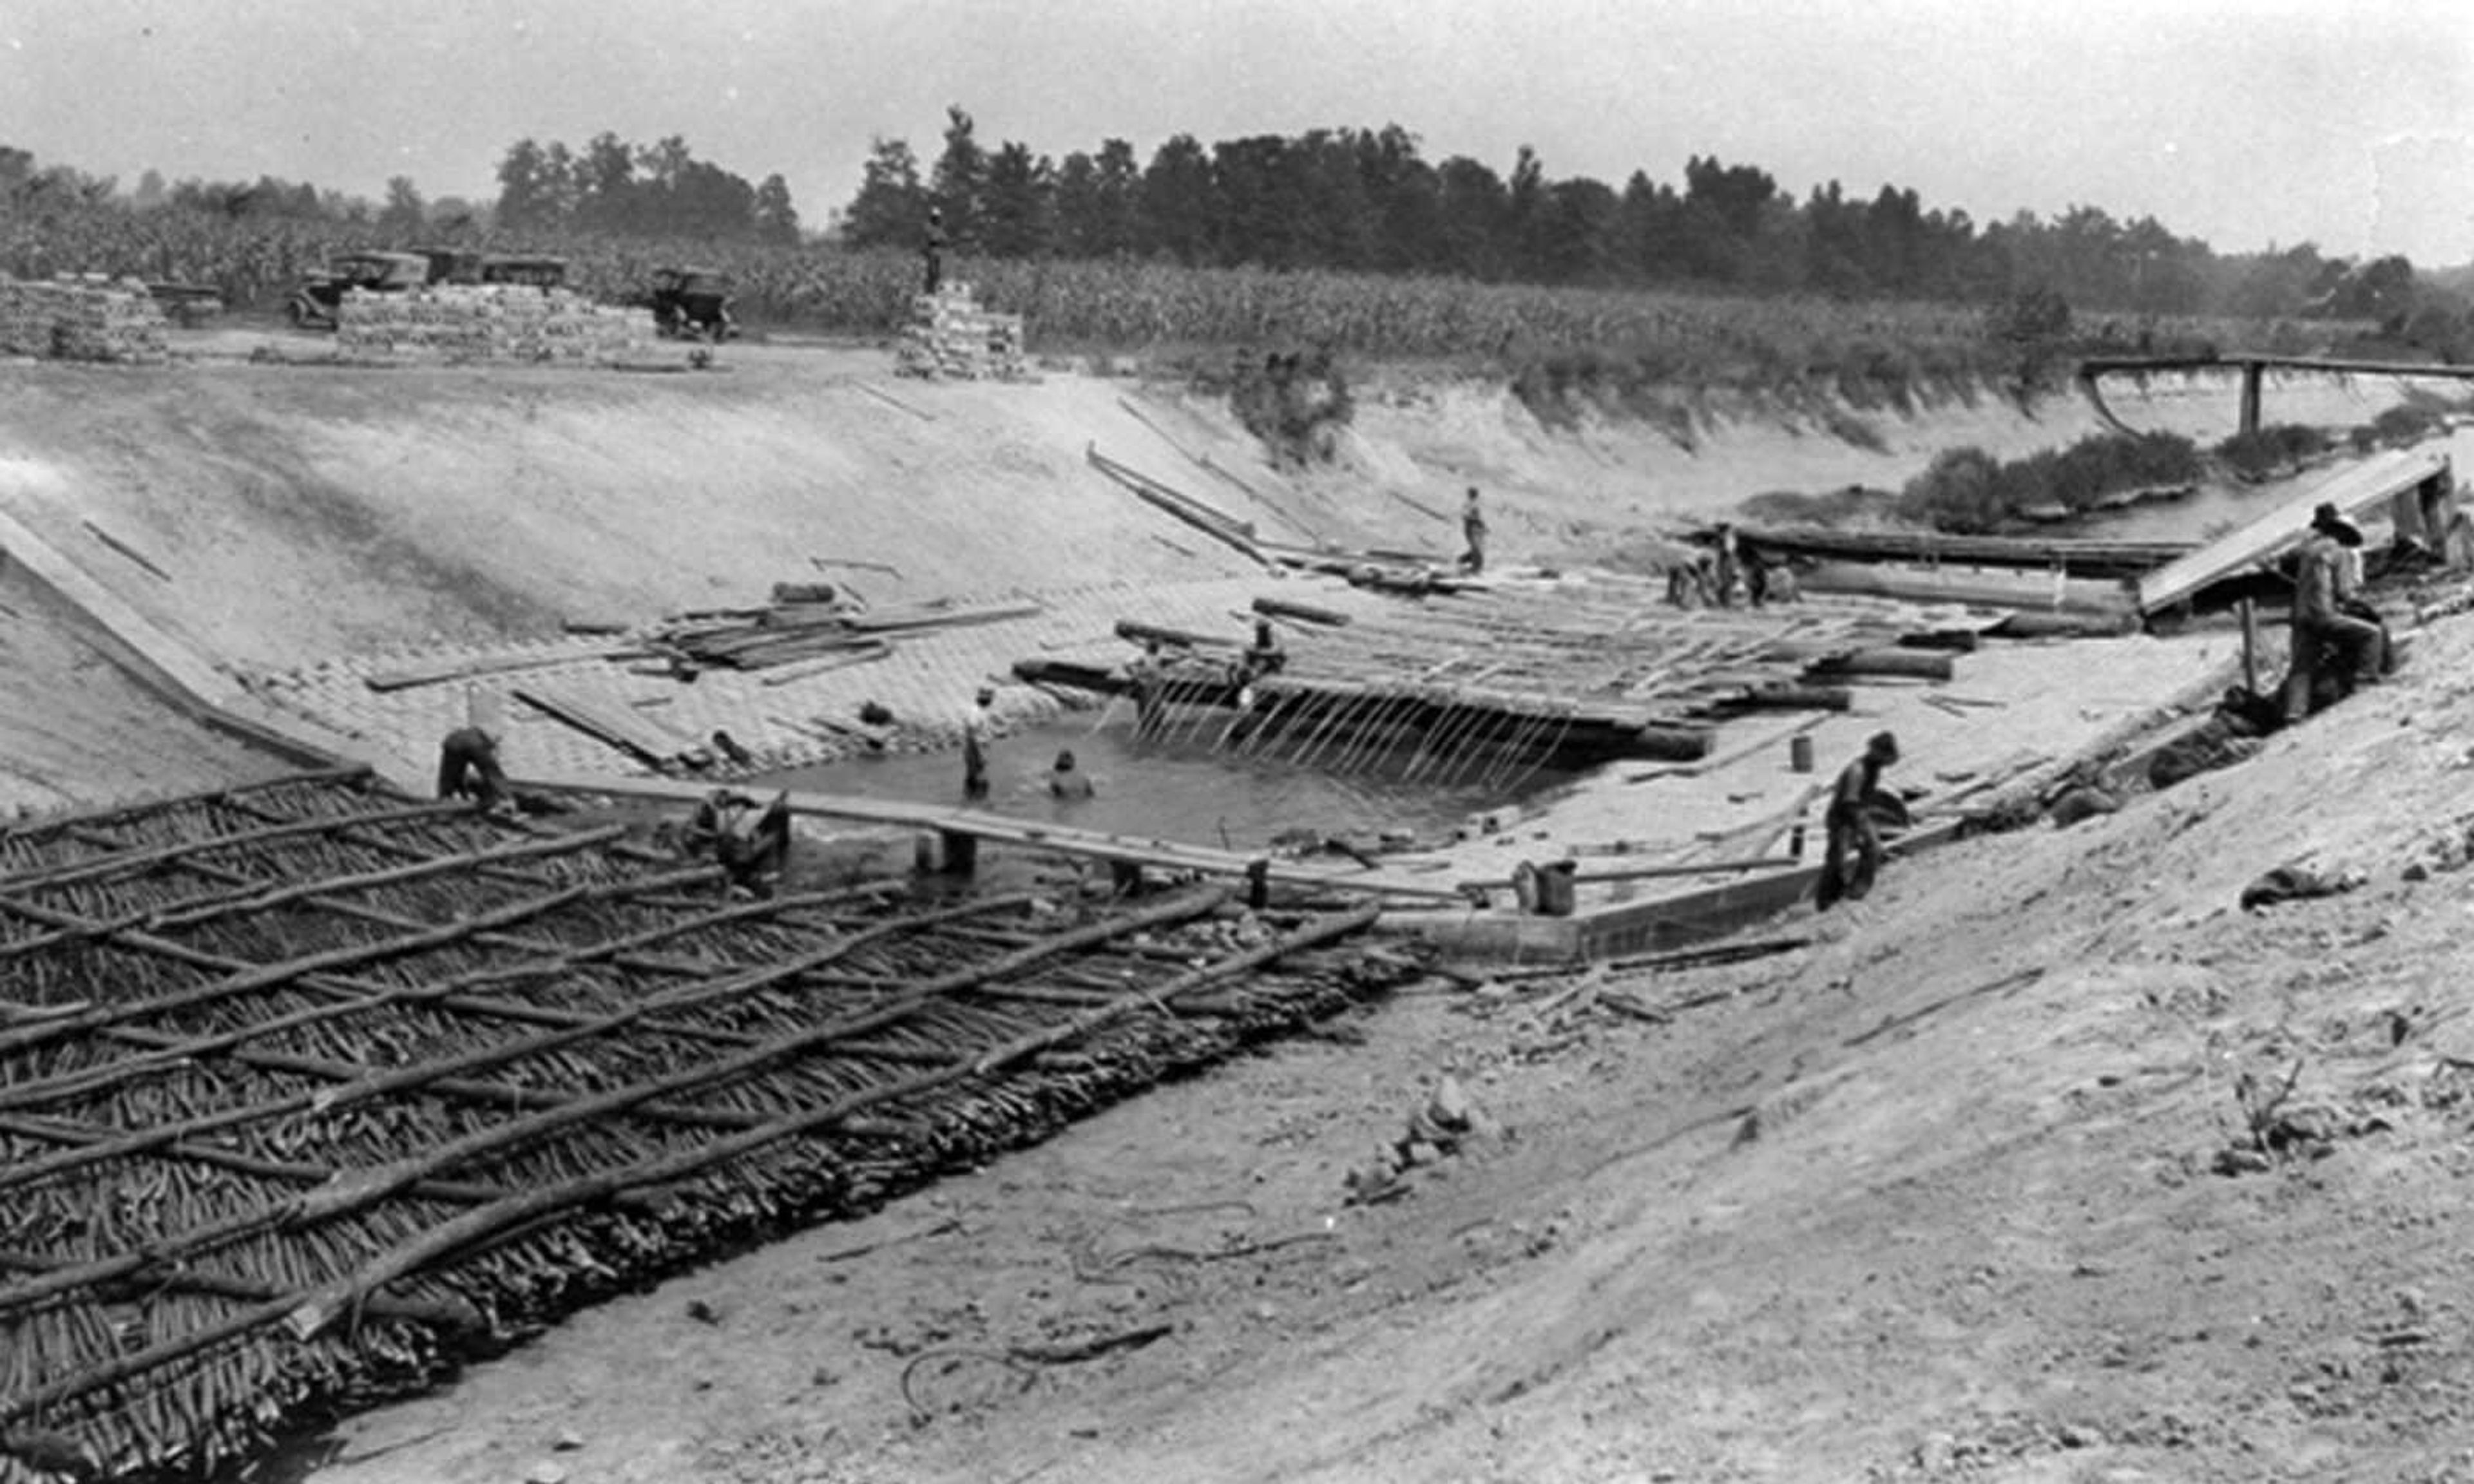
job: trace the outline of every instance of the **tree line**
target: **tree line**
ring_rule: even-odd
[[[1396,125],[1201,142],[1182,132],[1160,143],[1144,162],[1122,137],[1054,159],[1013,140],[986,148],[969,112],[953,107],[935,161],[926,166],[905,139],[877,137],[839,227],[848,246],[917,248],[932,205],[957,251],[1007,258],[1124,256],[1186,265],[1435,275],[1487,281],[1619,288],[1706,286],[1742,292],[1994,302],[2040,293],[2086,309],[2151,315],[2404,317],[2417,306],[2413,266],[2400,255],[2359,263],[2321,256],[2313,245],[2229,257],[2146,216],[2122,222],[2096,206],[2075,206],[2050,221],[2028,212],[1980,225],[1962,210],[1928,207],[1916,191],[1886,184],[1867,198],[1831,181],[1798,200],[1762,168],[1692,156],[1678,185],[1634,171],[1619,188],[1588,177],[1551,179],[1535,150],[1522,146],[1506,175],[1464,155],[1429,162],[1415,136]]]
[[[691,236],[792,245],[800,241],[799,218],[784,177],[776,172],[753,186],[741,176],[694,156],[683,136],[669,135],[649,146],[635,145],[606,131],[576,151],[555,139],[545,146],[528,137],[512,144],[498,164],[495,224],[499,230],[516,233],[584,229],[626,235],[675,237]]]

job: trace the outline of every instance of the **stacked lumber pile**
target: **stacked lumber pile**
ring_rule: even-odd
[[[792,679],[822,670],[885,658],[896,634],[1012,620],[1036,615],[1043,609],[1033,601],[966,605],[944,599],[870,609],[847,600],[828,584],[776,584],[771,604],[760,608],[701,611],[654,633],[648,647],[687,669],[716,667],[782,671],[775,679]]]
[[[419,1385],[594,1299],[816,1220],[864,1212],[949,1169],[972,1166],[1152,1084],[1386,993],[1418,966],[1361,941],[1377,911],[1273,908],[1232,921],[1233,883],[1113,902],[1025,891],[919,904],[900,876],[733,901],[719,868],[628,848],[623,826],[547,833],[387,791],[359,773],[336,772],[0,829],[0,1480],[250,1476],[299,1424]]]
[[[1025,372],[1023,319],[1018,315],[994,313],[981,308],[967,283],[945,283],[935,294],[915,296],[910,323],[897,351],[896,373],[925,377],[1019,379]]]
[[[20,280],[0,275],[0,352],[59,359],[110,362],[149,362],[167,356],[166,321],[158,304],[143,284],[132,279],[112,280],[98,275],[60,275],[48,280]]]
[[[403,356],[492,361],[604,363],[642,349],[655,338],[651,311],[605,304],[565,290],[545,291],[522,285],[440,285],[407,293],[348,292],[338,306],[339,342],[347,355]]]

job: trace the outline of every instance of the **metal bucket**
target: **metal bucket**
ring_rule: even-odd
[[[1814,754],[1812,737],[1807,733],[1798,733],[1789,739],[1791,771],[1800,774],[1808,774],[1814,771]]]

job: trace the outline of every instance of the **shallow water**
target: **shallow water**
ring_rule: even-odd
[[[1324,836],[1359,837],[1406,830],[1424,843],[1440,839],[1471,815],[1549,793],[1572,781],[1573,774],[1536,770],[1494,785],[1401,781],[1406,758],[1378,759],[1345,776],[1217,751],[1195,737],[1136,738],[1130,717],[1120,707],[1115,718],[1063,720],[1000,736],[989,746],[990,795],[977,806],[1031,820],[1116,833],[1244,850],[1261,849],[1285,831],[1306,830]],[[925,803],[963,803],[961,754],[951,753],[863,757],[771,775],[760,784]],[[1049,774],[1059,750],[1071,750],[1096,790],[1089,801],[1061,801],[1049,794]]]

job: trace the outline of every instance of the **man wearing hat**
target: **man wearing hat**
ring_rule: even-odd
[[[1827,839],[1823,868],[1815,898],[1819,909],[1826,911],[1842,899],[1856,900],[1867,895],[1877,876],[1884,852],[1870,802],[1879,789],[1881,770],[1898,759],[1900,754],[1894,734],[1885,730],[1871,736],[1862,754],[1843,770],[1836,780],[1825,817]],[[1856,857],[1851,873],[1848,857],[1851,850]]]
[[[2348,553],[2363,546],[2364,533],[2331,502],[2321,502],[2314,513],[2309,534],[2297,555],[2292,625],[2292,658],[2284,696],[2287,722],[2300,721],[2310,713],[2314,685],[2324,657],[2331,657],[2347,689],[2375,676],[2386,637],[2378,624],[2347,611],[2352,594]]]

